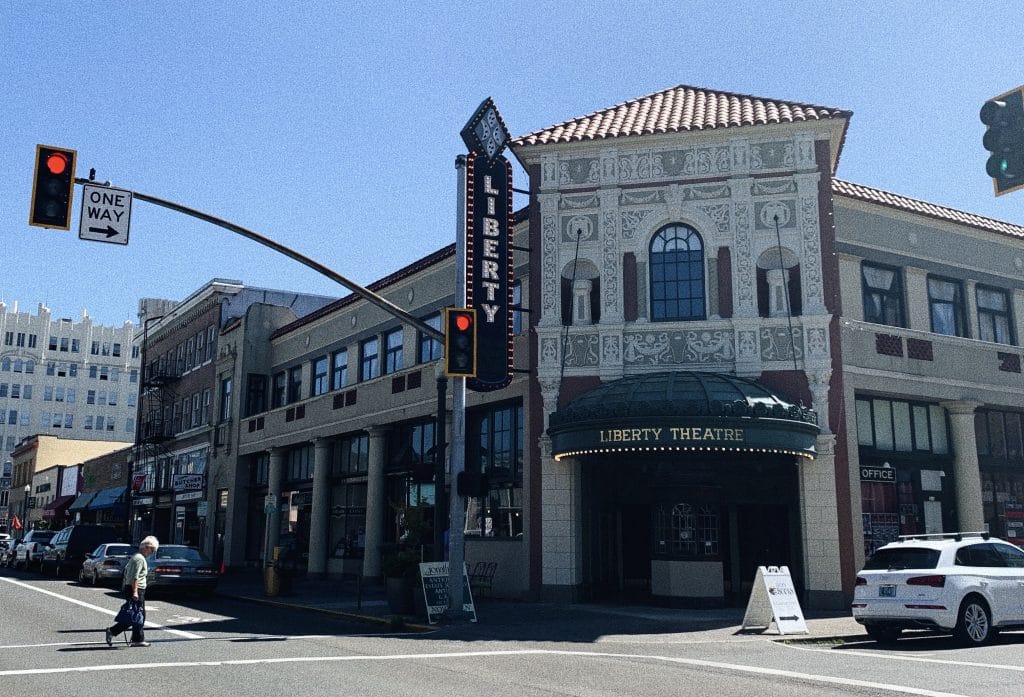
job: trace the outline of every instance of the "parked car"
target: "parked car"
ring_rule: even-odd
[[[868,635],[880,643],[894,642],[906,628],[926,628],[952,633],[959,642],[968,646],[985,644],[1001,629],[1024,627],[1024,549],[984,533],[951,533],[940,535],[906,536],[875,551],[856,578],[852,613],[855,620],[865,626]]]
[[[53,573],[58,579],[64,570],[73,569],[76,575],[85,559],[86,554],[101,543],[117,541],[119,535],[117,530],[113,527],[97,525],[75,524],[64,528],[56,533],[44,549],[40,567],[41,574]]]
[[[38,566],[42,558],[43,552],[46,546],[56,533],[50,530],[34,529],[27,532],[15,550],[15,558],[13,564],[15,568],[29,569],[33,566]]]
[[[13,556],[13,552],[19,540],[8,539],[0,540],[0,566],[8,566],[8,555]]]
[[[122,583],[123,570],[127,561],[137,549],[129,544],[121,543],[100,544],[95,550],[86,555],[78,576],[79,582],[83,584],[90,582],[94,585],[112,585],[119,588]]]
[[[184,545],[161,545],[155,553],[148,558],[147,593],[173,590],[194,591],[204,595],[212,594],[219,582],[219,571],[211,560],[198,548]]]

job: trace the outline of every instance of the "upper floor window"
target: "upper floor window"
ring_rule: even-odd
[[[384,373],[393,373],[403,368],[403,330],[401,328],[388,332],[385,336],[385,360]]]
[[[360,381],[366,381],[378,377],[380,373],[379,348],[379,339],[375,337],[363,341],[360,345]]]
[[[965,316],[964,299],[961,285],[959,281],[932,276],[927,278],[928,294],[932,331],[938,334],[967,337]]]
[[[939,405],[868,397],[856,397],[856,422],[859,445],[881,451],[908,452],[927,452],[944,455],[949,453],[948,435],[944,410]]]
[[[523,330],[522,294],[522,281],[515,281],[512,287],[512,305],[513,309],[512,322],[512,334],[520,334]]]
[[[978,338],[984,341],[1006,344],[1013,344],[1013,335],[1011,329],[1010,307],[1008,294],[1003,290],[978,285],[976,289],[976,294],[979,330]]]
[[[904,312],[904,304],[901,277],[899,269],[863,262],[862,267],[862,292],[864,321],[873,323],[899,327],[905,327]]]
[[[443,348],[441,342],[428,336],[420,331],[419,339],[417,363],[425,363],[441,358],[443,353]],[[425,324],[440,331],[441,329],[441,317],[439,312],[422,319]]]
[[[220,416],[219,420],[221,423],[230,421],[232,410],[233,379],[231,375],[227,375],[221,379],[220,396]]]
[[[288,372],[288,378],[287,399],[288,403],[292,403],[298,401],[302,398],[302,365],[290,368]]]
[[[675,224],[667,226],[658,232],[651,241],[650,250],[651,296],[652,317],[653,321],[696,320],[705,319],[704,259],[702,241],[697,231],[688,225]]]
[[[331,390],[337,390],[348,385],[347,373],[348,371],[348,354],[347,349],[340,349],[332,354]]]
[[[276,408],[284,405],[286,393],[286,373],[282,371],[274,374],[273,378],[271,394],[271,408]]]
[[[311,395],[314,396],[325,394],[328,390],[328,357],[325,355],[315,359],[312,363]]]

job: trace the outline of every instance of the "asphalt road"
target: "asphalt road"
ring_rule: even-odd
[[[476,625],[449,627],[425,634],[387,634],[374,626],[219,597],[208,600],[160,596],[148,600],[150,648],[106,647],[102,633],[121,603],[115,592],[0,568],[0,694],[21,697],[64,695],[91,697],[120,693],[192,695],[364,695],[469,697],[555,695],[694,695],[722,697],[869,695],[913,695],[1020,696],[1024,673],[1024,633],[1007,633],[994,646],[960,650],[946,637],[907,638],[884,650],[869,640],[839,643],[736,634],[712,623],[683,632],[656,619],[573,613],[570,620],[548,607],[524,604],[518,612],[489,616],[485,605]]]

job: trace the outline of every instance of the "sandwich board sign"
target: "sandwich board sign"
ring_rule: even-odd
[[[757,571],[752,590],[743,620],[741,630],[757,627],[768,629],[774,620],[780,634],[809,633],[788,567],[784,566],[760,566]]]
[[[449,577],[449,562],[430,562],[420,563],[419,567],[427,614],[428,622],[434,625],[447,612],[449,603],[448,585]],[[476,614],[465,564],[463,564],[463,611],[469,614],[473,623],[477,621]]]

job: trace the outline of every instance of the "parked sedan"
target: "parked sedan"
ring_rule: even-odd
[[[135,550],[131,545],[118,543],[101,544],[92,552],[87,555],[78,576],[79,582],[83,584],[88,583],[94,585],[113,585],[120,588],[124,566]]]
[[[194,591],[204,595],[212,594],[219,580],[219,572],[211,560],[200,550],[194,547],[183,545],[161,545],[156,552],[148,558],[147,594],[153,591],[173,590]]]

